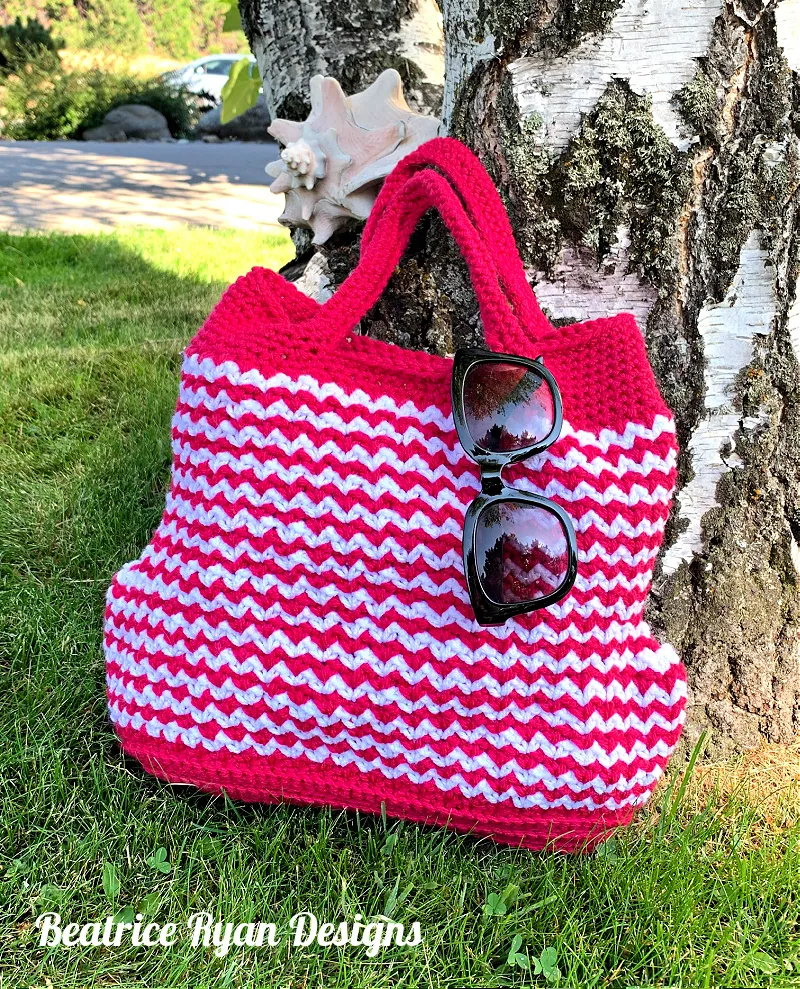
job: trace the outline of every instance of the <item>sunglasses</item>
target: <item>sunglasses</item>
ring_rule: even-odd
[[[463,529],[463,557],[468,591],[476,619],[480,625],[499,625],[516,616],[549,606],[568,594],[577,576],[577,547],[574,529],[568,514],[550,499],[505,485],[502,476],[503,468],[536,455],[557,441],[562,427],[562,401],[556,381],[540,357],[535,360],[468,347],[455,353],[452,380],[452,410],[459,441],[469,456],[481,467],[481,492],[468,506]]]

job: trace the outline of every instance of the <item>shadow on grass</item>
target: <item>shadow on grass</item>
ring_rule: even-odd
[[[0,674],[17,686],[0,712],[0,730],[9,742],[0,755],[4,815],[21,815],[9,829],[18,844],[51,832],[44,820],[55,815],[67,831],[86,831],[88,811],[101,817],[109,798],[87,782],[120,762],[106,714],[101,632],[105,590],[112,574],[145,546],[162,513],[170,466],[169,429],[177,393],[181,351],[221,294],[224,284],[172,273],[148,263],[141,250],[163,246],[149,241],[133,250],[109,236],[0,236],[0,335],[6,343],[0,359]]]

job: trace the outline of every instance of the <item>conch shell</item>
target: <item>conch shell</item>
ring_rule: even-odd
[[[275,119],[267,130],[284,146],[279,160],[267,164],[266,171],[272,177],[271,192],[285,194],[284,211],[278,220],[286,226],[311,228],[315,246],[324,243],[341,226],[352,220],[365,221],[374,203],[381,182],[399,160],[439,132],[440,120],[412,111],[405,102],[401,78],[395,69],[387,69],[363,92],[347,97],[334,78],[317,75],[310,80],[311,113],[304,122]]]

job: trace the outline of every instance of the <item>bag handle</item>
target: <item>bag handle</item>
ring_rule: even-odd
[[[527,283],[508,220],[497,193],[483,167],[469,151],[453,139],[433,139],[412,155],[408,167],[392,182],[393,172],[384,184],[368,223],[359,264],[334,295],[309,318],[292,324],[294,339],[303,339],[313,352],[341,341],[376,302],[392,274],[419,219],[428,209],[436,206],[468,263],[489,347],[524,353],[531,343],[531,335],[551,329],[549,323],[542,314]],[[443,144],[459,149],[455,154],[470,164],[472,184],[479,190],[478,200],[464,183],[463,167],[455,180],[464,189],[477,222],[473,220],[449,180],[431,166],[429,146]],[[499,260],[506,270],[502,280],[488,247],[500,248]],[[441,154],[434,148],[436,161]]]
[[[552,325],[542,311],[525,274],[508,216],[494,184],[477,156],[462,143],[452,138],[443,137],[430,140],[402,159],[385,179],[381,192],[369,216],[362,235],[361,248],[362,254],[368,245],[387,203],[401,192],[402,187],[410,177],[426,168],[433,168],[445,176],[461,198],[464,208],[483,241],[493,253],[501,284],[521,322],[525,337],[552,330]]]

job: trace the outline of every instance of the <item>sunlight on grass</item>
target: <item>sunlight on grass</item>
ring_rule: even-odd
[[[207,317],[227,285],[255,265],[277,269],[294,255],[288,234],[190,228],[169,231],[134,228],[109,233],[84,235],[30,233],[23,235],[0,234],[0,356],[25,353],[36,347],[117,346],[139,341],[173,340],[183,347]]]
[[[51,277],[54,282],[85,282],[87,274],[96,275],[104,257],[109,261],[105,274],[107,281],[125,280],[126,272],[113,264],[113,257],[127,251],[155,269],[208,283],[229,283],[256,265],[278,269],[295,255],[288,231],[262,232],[239,230],[220,230],[204,227],[183,227],[171,230],[133,227],[92,235],[30,232],[22,235],[0,234],[0,283],[39,283]]]
[[[136,228],[129,230],[121,229],[113,235],[115,240],[135,253],[155,268],[184,277],[193,277],[209,283],[222,281],[229,283],[255,266],[278,268],[294,257],[294,249],[288,231],[264,233],[241,230],[217,230],[201,227],[193,228],[185,227],[172,231]]]
[[[711,803],[721,804],[736,797],[751,808],[765,830],[784,831],[800,826],[800,740],[792,745],[763,745],[759,748],[723,763],[698,766],[687,795],[687,803],[695,810]]]

